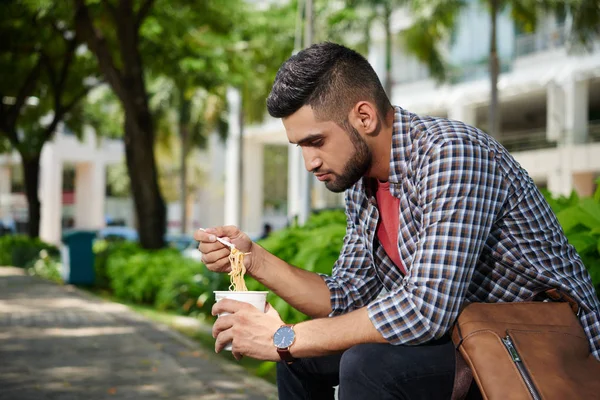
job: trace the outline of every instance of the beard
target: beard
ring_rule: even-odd
[[[355,128],[349,124],[345,124],[345,129],[349,136],[354,146],[355,151],[345,165],[341,174],[331,173],[335,178],[325,183],[326,188],[331,191],[337,193],[343,192],[351,187],[366,174],[372,165],[372,153],[365,140],[361,137],[359,132]]]

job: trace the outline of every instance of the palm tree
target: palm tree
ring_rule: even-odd
[[[150,99],[150,105],[157,120],[157,141],[165,147],[169,147],[173,137],[178,137],[180,145],[179,154],[179,193],[181,208],[181,234],[186,233],[187,209],[187,201],[189,196],[188,167],[188,159],[192,149],[205,147],[209,133],[216,131],[224,135],[226,130],[226,112],[225,93],[222,86],[215,87],[210,90],[197,86],[183,76],[173,79],[162,76],[151,83],[150,88],[152,95]]]
[[[497,50],[497,16],[506,9],[510,9],[511,17],[526,32],[534,32],[541,13],[566,13],[571,16],[571,43],[586,45],[594,34],[600,33],[600,9],[597,0],[563,1],[549,0],[542,0],[535,2],[527,2],[520,0],[480,0],[488,9],[490,20],[489,75],[490,79],[490,100],[488,116],[488,132],[493,136],[497,136],[500,132],[500,123],[498,104],[498,89],[497,84],[500,71],[500,66]],[[405,38],[409,51],[428,66],[433,77],[440,82],[447,80],[448,75],[446,63],[440,49],[442,43],[447,43],[454,28],[456,17],[467,3],[461,0],[452,1],[442,0],[416,0],[414,4],[415,18],[413,25],[405,32]]]

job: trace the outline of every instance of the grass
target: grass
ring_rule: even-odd
[[[210,332],[214,318],[212,317],[200,315],[195,318],[199,322],[200,328],[189,326],[183,326],[175,321],[182,315],[173,312],[157,310],[151,307],[127,302],[114,297],[109,292],[95,289],[83,289],[106,300],[118,303],[125,305],[135,312],[149,319],[166,325],[189,337],[199,343],[202,347],[208,351],[214,351],[214,345],[215,341]],[[230,362],[237,363],[243,367],[250,373],[274,384],[276,383],[276,363],[272,362],[265,362],[245,357],[238,361],[234,359],[231,353],[226,350],[216,355]]]

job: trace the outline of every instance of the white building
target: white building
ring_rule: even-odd
[[[82,229],[98,229],[105,226],[106,210],[123,214],[119,217],[125,218],[132,215],[132,209],[121,204],[112,207],[106,198],[106,169],[108,165],[122,162],[124,155],[124,147],[122,141],[114,140],[98,139],[90,128],[85,129],[82,142],[73,134],[66,133],[61,127],[52,140],[43,146],[40,163],[40,181],[38,193],[41,203],[40,239],[57,245],[61,241],[63,221],[63,215],[67,213],[73,216],[75,227]],[[27,205],[24,193],[11,193],[12,172],[21,169],[21,160],[16,152],[11,154],[0,155],[0,220],[8,218],[27,221]],[[70,205],[65,206],[63,187],[63,169],[67,164],[75,168],[74,201],[67,201]]]
[[[498,46],[502,69],[498,82],[501,124],[500,142],[507,147],[540,187],[547,187],[552,193],[568,195],[574,189],[581,195],[590,195],[595,188],[595,180],[600,174],[600,42],[595,42],[591,52],[572,52],[567,48],[568,16],[564,22],[550,15],[539,23],[538,30],[532,34],[518,34],[507,10],[498,17]],[[392,103],[419,114],[439,116],[460,120],[485,130],[490,93],[487,63],[489,44],[489,16],[478,1],[471,1],[460,17],[453,43],[448,50],[452,64],[459,67],[451,82],[438,86],[428,75],[427,70],[403,50],[399,41],[393,45],[393,83]],[[243,137],[243,166],[240,171],[235,164],[240,151],[239,126],[232,124],[233,132],[227,146],[226,168],[219,171],[225,174],[223,221],[227,223],[237,224],[251,234],[258,234],[264,222],[276,221],[275,227],[281,226],[284,212],[280,212],[278,220],[264,214],[264,166],[263,147],[268,144],[289,146],[281,121],[268,118],[261,126],[245,127]],[[300,214],[306,208],[303,204],[307,190],[307,176],[299,152],[290,146],[288,171],[288,217]],[[380,77],[384,76],[384,45],[382,28],[374,26],[368,58]],[[316,182],[311,189],[312,209],[342,205],[341,196],[328,193],[322,184]],[[410,26],[410,16],[400,9],[393,17],[395,35]],[[237,99],[232,93],[232,120],[236,120]],[[243,182],[243,194],[238,193],[240,176]],[[213,222],[221,217],[213,215]]]

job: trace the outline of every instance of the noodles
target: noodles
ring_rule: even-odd
[[[232,291],[248,291],[248,290],[245,284],[244,277],[246,270],[244,263],[244,255],[246,254],[234,247],[232,247],[229,257],[229,260],[231,264],[231,272],[229,272],[231,285],[230,283],[229,290]]]

